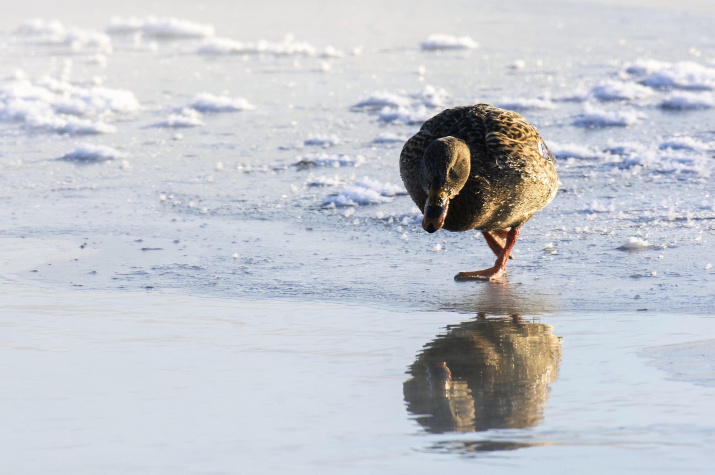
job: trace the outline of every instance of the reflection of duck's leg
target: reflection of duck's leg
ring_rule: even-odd
[[[500,230],[495,232],[485,231],[481,231],[484,237],[491,250],[498,256],[503,252],[504,248],[504,241],[503,241],[506,237],[508,230]],[[510,252],[509,259],[513,259],[513,256]],[[498,237],[494,236],[495,233]]]
[[[519,235],[519,228],[511,228],[507,235],[506,244],[503,250],[498,256],[494,266],[485,270],[468,272],[461,272],[455,276],[455,280],[461,281],[472,280],[495,280],[502,276],[504,272],[509,254],[513,248]]]

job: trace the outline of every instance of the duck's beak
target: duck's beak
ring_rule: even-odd
[[[449,199],[446,193],[434,193],[431,189],[425,206],[424,213],[424,217],[422,222],[422,226],[427,232],[432,233],[442,228],[446,217],[449,203]]]

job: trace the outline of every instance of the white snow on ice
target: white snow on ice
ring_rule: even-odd
[[[432,51],[445,50],[475,49],[479,47],[478,43],[468,36],[463,36],[459,37],[451,35],[441,34],[432,34],[428,36],[427,40],[421,42],[421,46],[422,50]]]
[[[427,85],[422,89],[413,93],[401,92],[397,93],[377,92],[371,94],[352,106],[352,110],[359,109],[373,111],[377,110],[378,121],[392,123],[401,123],[417,125],[421,124],[434,115],[434,109],[444,106],[449,96],[446,90]]]
[[[343,180],[339,176],[335,175],[331,177],[329,176],[321,176],[315,177],[311,175],[306,181],[306,185],[314,187],[332,187],[339,186],[343,184]]]
[[[109,146],[83,143],[76,146],[75,150],[65,155],[60,159],[64,160],[73,161],[84,163],[97,162],[102,162],[126,157],[126,154],[116,149]]]
[[[333,134],[329,135],[323,134],[317,134],[311,136],[303,141],[304,145],[309,146],[321,146],[326,148],[337,145],[341,144],[342,140],[337,135]]]
[[[715,89],[715,68],[701,65],[691,61],[683,61],[664,67],[649,75],[643,80],[643,84],[655,88],[676,88],[698,90],[711,90]]]
[[[295,165],[303,167],[308,167],[313,166],[339,168],[340,167],[358,167],[365,163],[365,159],[361,154],[354,157],[347,155],[343,155],[322,153],[320,154],[312,154],[296,157]]]
[[[427,85],[422,89],[413,93],[402,92],[394,93],[383,91],[374,92],[351,107],[355,109],[378,110],[386,107],[395,109],[424,106],[426,107],[435,108],[444,106],[449,95],[445,89],[438,89],[431,85]]]
[[[323,202],[323,206],[334,207],[343,207],[385,203],[390,202],[395,195],[405,193],[403,187],[388,183],[384,183],[368,178],[363,178],[351,186],[345,188],[337,195],[326,198]]]
[[[688,136],[684,136],[682,137],[677,137],[660,143],[659,148],[662,149],[686,150],[699,151],[715,149],[715,143],[708,144]]]
[[[150,16],[143,19],[132,17],[127,18],[113,17],[110,22],[105,31],[111,34],[120,34],[140,32],[144,35],[156,38],[163,39],[194,38],[207,38],[215,35],[215,27],[210,24],[203,24],[171,17],[162,17]]]
[[[79,134],[89,134],[110,133],[116,130],[114,126],[107,124],[102,120],[118,113],[128,113],[138,111],[141,106],[132,92],[96,86],[83,87],[46,76],[36,81],[21,79],[13,81],[0,87],[0,121],[21,123],[30,128],[62,133]]]
[[[154,127],[165,128],[187,128],[201,126],[204,124],[201,120],[202,114],[196,110],[191,108],[183,108],[179,114],[171,114],[163,121],[161,121],[153,125]]]
[[[495,103],[500,108],[518,111],[525,110],[550,110],[555,109],[555,104],[548,98],[503,98]]]
[[[434,111],[428,109],[423,105],[416,108],[405,108],[407,107],[394,108],[384,107],[378,114],[379,121],[391,123],[398,122],[413,125],[419,125],[423,123],[434,115]]]
[[[643,99],[654,95],[653,90],[649,88],[633,82],[629,82],[615,81],[611,80],[602,83],[593,87],[590,92],[591,97],[601,100],[628,100]]]
[[[649,59],[643,60],[638,60],[626,66],[625,71],[630,74],[639,75],[644,75],[651,74],[671,66],[671,63]]]
[[[620,168],[630,168],[636,166],[660,173],[671,173],[676,174],[687,173],[691,173],[701,177],[706,177],[710,176],[713,166],[713,158],[704,152],[681,149],[652,147],[644,149],[632,151],[621,156]]]
[[[574,125],[584,127],[630,126],[634,125],[647,117],[642,113],[632,110],[607,111],[586,102],[583,107],[581,115],[575,120]]]
[[[673,91],[661,100],[660,104],[661,108],[686,110],[691,109],[705,109],[715,107],[715,98],[712,93],[708,92],[699,93],[686,91]]]
[[[256,107],[243,98],[233,98],[225,95],[219,96],[207,93],[202,93],[197,95],[189,105],[189,107],[203,113],[232,112],[237,111],[252,110]]]
[[[271,42],[266,40],[262,40],[255,42],[243,42],[225,38],[213,38],[205,40],[199,48],[197,53],[208,55],[251,54],[270,54],[279,56],[284,55],[297,55],[314,56],[318,54],[318,50],[313,46],[306,42],[296,42],[293,36],[287,35],[282,42]]]
[[[384,107],[407,107],[412,104],[412,99],[406,95],[398,94],[383,91],[379,91],[371,94],[351,107],[354,109],[381,109]]]
[[[390,132],[383,132],[373,139],[372,143],[384,144],[395,143],[403,143],[407,141],[409,137],[407,136],[394,133]]]
[[[635,237],[630,237],[628,241],[619,247],[618,248],[619,250],[630,251],[640,251],[649,249],[655,247],[647,241],[641,238]]]
[[[548,144],[548,148],[557,159],[565,159],[569,158],[584,159],[589,159],[600,158],[604,155],[600,152],[588,146],[570,143],[562,143],[550,141]]]
[[[25,22],[16,29],[13,33],[17,36],[26,38],[40,44],[44,44],[61,46],[66,48],[71,52],[81,52],[89,49],[95,52],[108,53],[112,53],[112,42],[110,37],[106,34],[99,31],[74,27],[67,27],[62,23],[56,20],[31,19]]]

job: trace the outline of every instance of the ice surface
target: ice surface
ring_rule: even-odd
[[[417,2],[252,2],[151,3],[8,2],[3,11],[0,146],[2,353],[0,451],[4,473],[177,473],[316,473],[564,472],[627,473],[712,473],[712,387],[696,353],[711,354],[701,335],[713,334],[715,229],[715,108],[668,109],[661,104],[705,104],[711,91],[672,86],[648,86],[653,95],[607,103],[588,92],[611,81],[628,88],[689,60],[712,69],[712,13],[703,2],[569,2],[546,0],[533,9],[526,1],[490,6],[453,0],[434,5]],[[481,101],[520,108],[582,91],[582,99],[602,110],[593,127],[574,126],[583,104],[553,99],[555,107],[523,109],[556,156],[561,183],[557,197],[524,225],[503,279],[498,282],[455,283],[455,272],[488,268],[496,259],[479,231],[426,233],[420,224],[422,213],[400,187],[400,143],[415,133],[422,121],[446,108]],[[216,35],[232,40],[181,36],[163,39],[141,30],[149,12],[216,27]],[[71,24],[102,35],[112,14],[138,17],[110,34],[114,53],[81,41],[63,42]],[[421,51],[419,42],[434,30],[469,35],[483,43],[481,50]],[[541,359],[541,335],[564,344],[559,368],[525,377]],[[615,110],[647,115],[636,127],[601,127]],[[432,361],[430,380],[423,378],[422,405],[402,385]],[[340,137],[341,142],[328,150],[303,146],[315,134]],[[690,344],[684,351],[663,351],[653,367],[640,349]],[[59,21],[34,25],[24,35],[13,29],[32,14]],[[84,130],[116,132],[82,139],[66,134]],[[632,60],[651,57],[670,62],[653,65]],[[202,123],[206,126],[180,130],[169,125]],[[689,376],[673,381],[668,365]],[[495,365],[483,366],[489,355],[503,356]],[[219,54],[195,54],[203,45]],[[146,127],[163,120],[167,128]]]
[[[640,354],[650,359],[652,364],[667,374],[671,380],[687,382],[708,387],[715,387],[715,340],[703,340],[685,343],[645,349]]]
[[[427,40],[421,42],[421,49],[430,51],[449,50],[471,49],[475,49],[479,47],[479,43],[478,43],[468,36],[462,36],[458,37],[453,35],[441,34],[432,34],[428,36]]]

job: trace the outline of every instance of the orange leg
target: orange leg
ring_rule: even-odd
[[[520,232],[519,228],[513,228],[508,231],[506,239],[506,244],[501,252],[498,256],[493,267],[481,271],[465,272],[461,272],[455,276],[455,280],[459,281],[474,280],[495,280],[501,277],[504,273],[508,257],[515,244]]]
[[[507,230],[500,230],[493,233],[488,231],[481,231],[484,237],[491,250],[498,256],[502,253],[504,248],[504,244],[503,240],[506,239],[507,234]],[[513,255],[509,254],[509,259],[513,259]],[[498,237],[494,237],[495,233]]]

